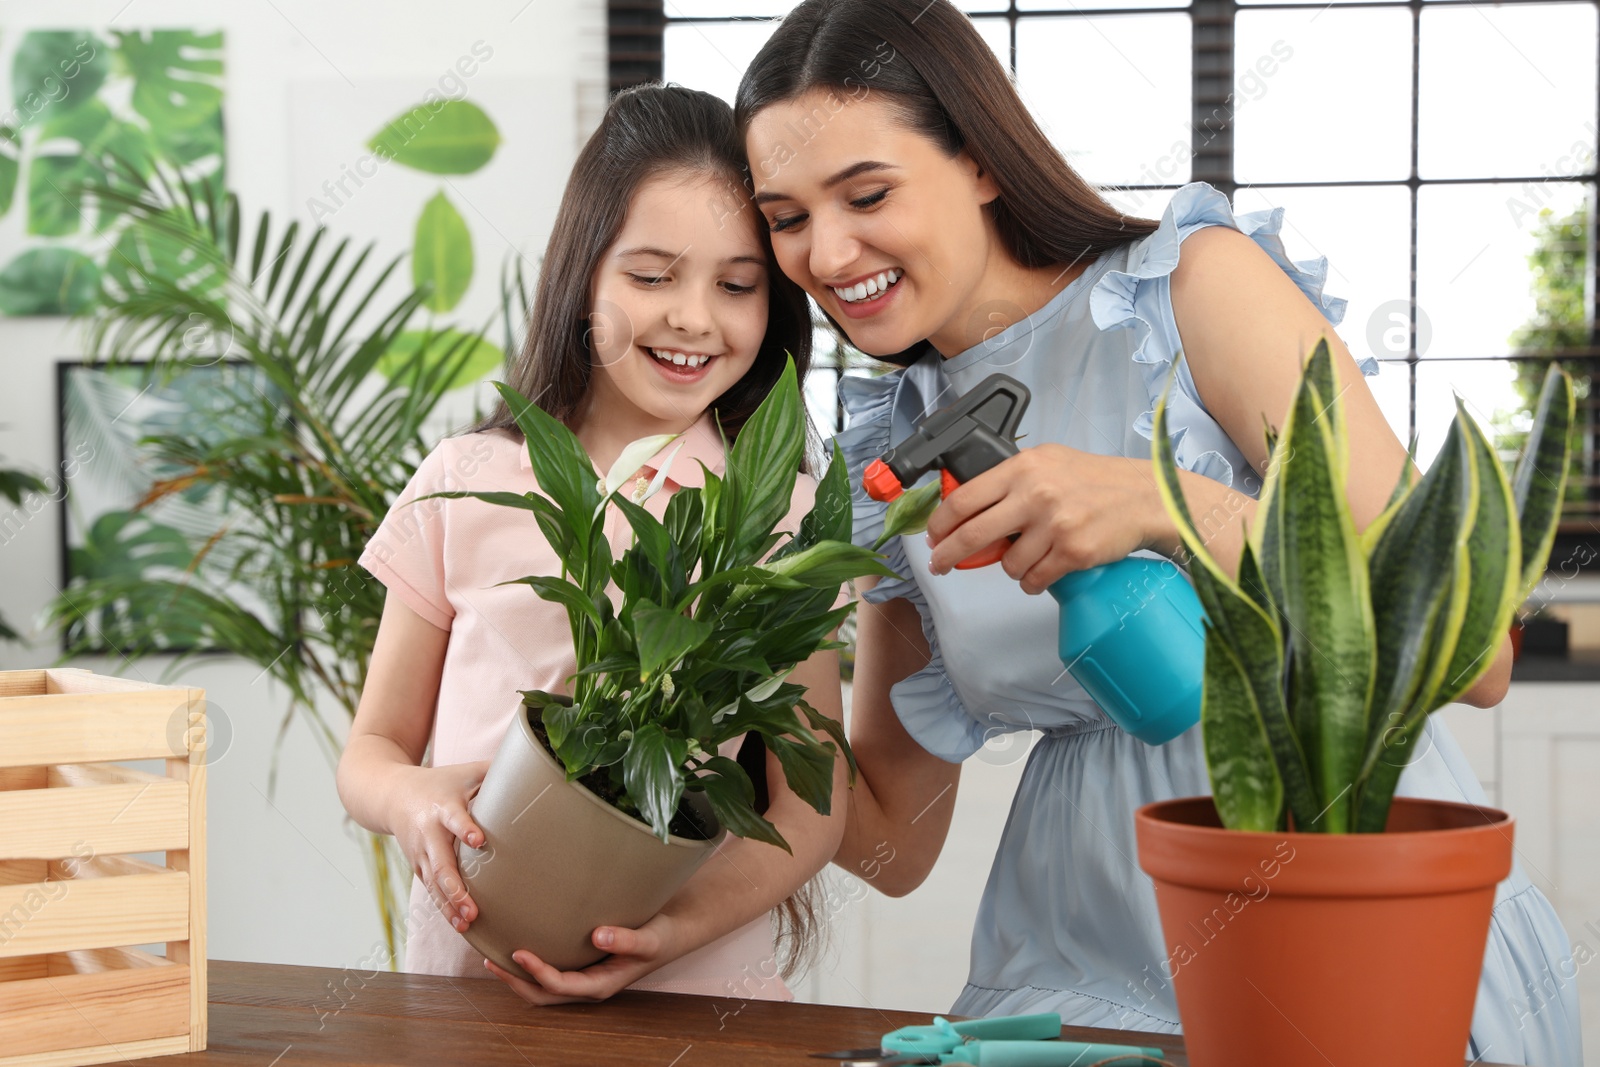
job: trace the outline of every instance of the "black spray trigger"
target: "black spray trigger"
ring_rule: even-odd
[[[904,486],[912,485],[931,469],[947,469],[958,482],[966,482],[1017,453],[1017,428],[1032,396],[1026,386],[1007,375],[996,373],[987,377],[957,401],[925,417],[907,437],[881,458]]]

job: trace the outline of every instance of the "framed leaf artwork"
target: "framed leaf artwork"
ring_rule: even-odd
[[[0,245],[9,250],[0,260],[0,315],[70,315],[90,307],[104,282],[138,264],[181,276],[182,264],[164,262],[161,251],[133,241],[116,204],[95,198],[92,189],[126,187],[130,170],[148,178],[158,171],[220,189],[225,177],[222,33],[180,29],[115,31],[61,30],[32,31],[0,38],[0,68],[10,72],[0,92]]]
[[[258,607],[260,600],[251,583],[240,578],[249,563],[219,531],[256,518],[230,506],[224,486],[199,484],[181,477],[184,457],[214,443],[249,435],[255,422],[288,418],[282,398],[251,365],[231,361],[189,368],[164,380],[152,376],[146,363],[108,365],[66,360],[57,363],[61,489],[61,587],[69,595],[86,581],[123,583],[128,591],[115,605],[84,613],[63,630],[63,646],[80,652],[181,651],[207,650],[201,631],[183,611],[174,611],[158,584],[164,581],[190,583]]]

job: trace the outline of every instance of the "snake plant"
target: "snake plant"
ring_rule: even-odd
[[[529,690],[521,694],[568,774],[666,839],[685,790],[700,791],[729,832],[790,849],[775,826],[756,811],[754,785],[739,763],[716,752],[722,743],[755,731],[779,760],[791,790],[823,815],[830,811],[834,761],[842,751],[854,777],[854,764],[841,724],[807,705],[804,688],[784,678],[817,649],[842,647],[830,638],[854,606],[834,607],[842,582],[866,574],[892,576],[875,552],[851,544],[851,504],[845,464],[837,452],[817,487],[814,505],[792,537],[774,530],[788,512],[806,438],[793,360],[730,447],[724,476],[706,470],[704,488],[680,488],[672,495],[661,520],[620,490],[671,438],[646,439],[629,446],[605,478],[600,478],[573,431],[508,386],[497,385],[521,430],[541,493],[450,491],[429,496],[470,498],[529,511],[562,561],[563,573],[513,579],[567,610],[578,668],[569,695]],[[618,508],[633,530],[634,543],[614,559],[602,526],[609,507]]]
[[[1192,558],[1189,571],[1207,615],[1202,712],[1203,742],[1216,808],[1225,828],[1269,832],[1289,825],[1302,832],[1382,832],[1398,781],[1430,712],[1462,696],[1491,666],[1516,609],[1540,580],[1553,542],[1567,469],[1574,396],[1571,378],[1556,364],[1548,370],[1528,444],[1510,475],[1460,400],[1440,455],[1418,480],[1408,460],[1387,506],[1367,528],[1358,531],[1347,498],[1346,432],[1332,359],[1325,337],[1309,356],[1281,434],[1266,433],[1271,461],[1234,577],[1209,550],[1180,490],[1168,428],[1166,394],[1157,406],[1152,450],[1162,497]]]

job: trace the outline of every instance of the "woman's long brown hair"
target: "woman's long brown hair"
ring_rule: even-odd
[[[758,112],[774,104],[792,101],[813,89],[828,89],[856,101],[883,93],[908,128],[922,134],[952,157],[964,149],[999,188],[999,196],[987,206],[1004,247],[1017,262],[1025,267],[1070,266],[1154,231],[1158,222],[1120,213],[1074,170],[1040,128],[1013,87],[1009,75],[967,17],[947,0],[806,0],[790,12],[747,69],[738,88],[735,115],[741,135]],[[912,363],[922,351],[920,344],[905,352],[880,358],[891,363]]]

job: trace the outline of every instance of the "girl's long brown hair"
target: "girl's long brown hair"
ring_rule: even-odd
[[[593,362],[587,341],[591,320],[590,287],[600,260],[619,236],[635,193],[650,178],[677,172],[700,172],[725,181],[727,201],[706,206],[706,210],[731,225],[754,225],[768,261],[768,329],[750,371],[713,404],[729,442],[775,384],[784,367],[785,353],[793,355],[798,378],[803,381],[811,360],[812,334],[805,293],[779,270],[771,252],[769,233],[746,199],[749,180],[743,147],[727,103],[711,94],[674,85],[647,84],[624,90],[612,100],[598,128],[579,153],[568,181],[540,269],[526,342],[507,374],[507,383],[553,416],[570,424],[589,388]],[[502,401],[473,430],[501,429],[519,434],[508,406]]]
[[[1157,221],[1121,214],[1078,174],[1045,135],[1016,92],[1005,69],[966,16],[947,0],[806,0],[790,12],[747,69],[738,88],[734,115],[742,135],[755,115],[773,104],[791,101],[816,88],[857,100],[883,93],[907,127],[925,136],[951,156],[964,150],[999,187],[999,196],[987,206],[1005,249],[1025,267],[1070,266],[1154,231]],[[920,344],[905,352],[879,358],[892,363],[912,363],[922,350]],[[830,112],[819,109],[818,118],[825,123]],[[752,161],[755,169],[777,162]]]

